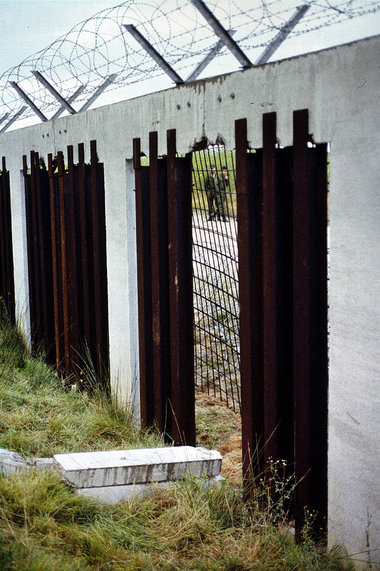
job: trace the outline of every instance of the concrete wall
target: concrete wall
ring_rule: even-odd
[[[330,255],[329,486],[329,543],[343,543],[349,553],[359,553],[364,565],[380,560],[379,469],[380,289],[380,201],[377,151],[380,147],[379,76],[380,36],[352,44],[178,87],[173,89],[0,135],[0,155],[5,155],[11,176],[11,182],[17,311],[27,328],[28,322],[27,301],[28,297],[26,247],[22,176],[22,155],[33,149],[44,155],[65,149],[68,144],[85,143],[88,157],[90,139],[97,139],[99,157],[105,167],[110,347],[111,372],[113,388],[126,401],[130,400],[137,381],[138,358],[134,197],[134,180],[131,162],[133,137],[141,137],[143,151],[148,152],[148,132],[159,130],[159,153],[166,153],[166,129],[177,128],[177,152],[186,152],[204,136],[213,142],[221,137],[229,148],[234,148],[234,120],[245,116],[248,121],[248,136],[252,147],[262,146],[262,113],[276,110],[279,142],[283,146],[292,144],[292,110],[308,108],[310,112],[310,130],[316,142],[329,142],[331,147],[330,226]]]

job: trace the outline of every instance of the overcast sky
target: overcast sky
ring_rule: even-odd
[[[0,0],[0,75],[9,68],[19,64],[23,59],[45,47],[61,35],[65,34],[76,24],[103,9],[112,7],[122,0]],[[307,33],[297,40],[296,47],[292,47],[287,39],[278,55],[285,57],[293,55],[294,50],[302,52],[313,50],[319,46],[326,47],[326,43],[332,45],[345,42],[380,33],[380,11],[374,15],[365,17],[348,23],[337,32],[330,27],[324,29],[315,34]],[[228,0],[220,0],[221,4]],[[254,0],[241,0],[245,2]]]
[[[123,0],[0,0],[0,74],[12,67],[19,64],[25,58],[52,43],[55,39],[69,31],[73,26],[102,10],[116,5]]]
[[[65,34],[75,25],[101,11],[119,4],[123,0],[0,0],[0,76],[12,67],[16,66],[29,56],[46,47],[59,37]],[[281,59],[375,35],[380,33],[380,10],[375,14],[354,19],[338,27],[330,26],[316,32],[310,32],[294,38],[289,38],[280,46],[272,60]],[[136,84],[115,90],[106,90],[92,106],[97,106],[127,98],[136,96],[159,89],[163,89],[174,86],[172,82],[163,72],[161,79],[155,80],[154,86]],[[234,70],[240,67],[231,54],[211,63],[200,78]],[[258,0],[238,0],[242,8],[253,5],[250,3]],[[229,5],[229,0],[219,0],[219,5]],[[36,122],[36,118],[26,119],[26,125],[29,121]],[[282,4],[286,6],[288,0],[282,0]],[[334,0],[329,3],[334,6]],[[374,0],[368,0],[373,5]],[[176,0],[172,2],[176,6]]]

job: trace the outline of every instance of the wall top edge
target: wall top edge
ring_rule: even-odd
[[[141,138],[142,151],[147,152],[149,132],[159,131],[159,153],[166,154],[166,132],[170,129],[177,129],[177,152],[186,153],[201,141],[207,140],[211,145],[223,141],[228,148],[234,148],[234,123],[236,119],[247,118],[249,140],[252,147],[261,147],[261,122],[263,113],[275,111],[278,116],[278,141],[281,146],[291,144],[291,117],[293,109],[308,108],[310,113],[310,126],[315,142],[331,142],[336,124],[359,110],[376,106],[375,94],[377,78],[380,35],[353,42],[197,81],[71,115],[0,134],[0,156],[6,156],[7,166],[15,155],[29,154],[32,149],[44,156],[83,142],[87,148],[90,140],[97,139],[100,161],[111,155],[132,158],[133,138]]]

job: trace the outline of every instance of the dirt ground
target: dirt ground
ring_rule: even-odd
[[[218,450],[223,457],[221,475],[233,485],[240,485],[242,481],[242,451],[241,428],[241,419],[240,414],[234,412],[226,406],[223,402],[212,396],[197,390],[195,394],[196,410],[197,444],[204,447]]]

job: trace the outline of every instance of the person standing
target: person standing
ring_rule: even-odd
[[[215,165],[210,165],[210,172],[205,176],[204,181],[204,187],[206,191],[207,200],[208,206],[208,221],[214,220],[216,216],[217,196],[217,190],[219,182],[217,173]]]
[[[217,186],[218,188],[217,193],[217,197],[216,201],[217,203],[216,214],[219,220],[226,221],[226,212],[225,207],[227,195],[227,188],[229,185],[229,179],[228,170],[226,166],[222,166],[221,171],[217,176],[218,182]]]

